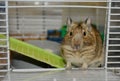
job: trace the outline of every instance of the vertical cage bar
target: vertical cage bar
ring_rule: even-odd
[[[108,66],[107,67],[108,57],[108,51],[109,39],[109,33],[110,23],[110,19],[111,7],[111,0],[109,0],[108,5],[108,12],[107,16],[108,14],[107,25],[107,33],[105,34],[107,34],[106,38],[107,36],[106,41],[106,49],[105,62],[105,66],[106,70]]]
[[[7,67],[9,72],[10,68],[10,58],[9,45],[9,32],[8,19],[8,0],[5,1],[6,7],[5,6],[6,10],[5,8],[6,12],[6,30],[7,42],[7,57],[8,67]]]

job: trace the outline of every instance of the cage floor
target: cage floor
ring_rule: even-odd
[[[85,71],[81,70],[71,70],[69,71],[64,70],[60,71],[52,71],[36,72],[12,72],[8,73],[6,77],[3,81],[120,81],[120,75],[118,74],[116,74],[110,71],[104,70],[85,70],[87,71],[83,70]]]

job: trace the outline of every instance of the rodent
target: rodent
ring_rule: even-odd
[[[70,69],[73,67],[71,66],[76,66],[83,69],[87,69],[89,67],[97,67],[101,65],[103,66],[104,64],[104,59],[103,46],[101,37],[99,31],[92,25],[91,20],[92,19],[88,18],[84,21],[80,22],[75,22],[71,20],[73,19],[69,18],[67,20],[67,33],[64,38],[61,45],[61,55],[64,59],[66,63],[66,69]]]

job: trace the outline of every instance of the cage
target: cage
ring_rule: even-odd
[[[39,80],[46,81],[77,81],[81,80],[85,81],[91,78],[90,80],[95,81],[110,81],[119,81],[119,77],[120,73],[119,74],[120,64],[120,42],[120,29],[119,31],[120,25],[120,17],[119,19],[120,13],[120,1],[118,0],[85,0],[87,1],[79,0],[73,0],[75,1],[69,0],[56,0],[58,1],[52,0],[26,0],[28,1],[22,0],[1,0],[0,3],[0,73],[0,79],[3,79],[3,81],[32,81],[30,80],[39,81]],[[102,38],[105,51],[104,52],[105,58],[104,67],[100,68],[90,68],[90,70],[85,71],[79,70],[75,68],[75,70],[68,71],[64,70],[64,65],[63,59],[60,55],[60,48],[61,42],[63,38],[63,34],[65,33],[63,28],[66,26],[66,19],[67,17],[71,17],[74,21],[82,21],[89,17],[92,19],[92,23],[96,26],[100,33]],[[94,76],[92,77],[89,75],[93,74]],[[74,76],[77,75],[81,75],[81,77],[79,76]],[[87,76],[85,78],[83,74]],[[114,70],[115,74],[112,72]],[[98,74],[100,75],[96,75],[96,73]],[[115,78],[110,78],[113,77]]]

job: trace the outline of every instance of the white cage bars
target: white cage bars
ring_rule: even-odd
[[[8,1],[6,0],[2,1],[0,1],[0,35],[5,35],[5,37],[4,38],[0,38],[0,70],[1,74],[0,72],[0,78],[3,78],[5,73],[9,71],[10,67],[9,58],[9,35],[8,31],[9,33],[8,28]]]
[[[120,5],[120,1],[118,0],[95,0],[97,1],[93,0],[87,0],[90,2],[106,2],[110,5],[106,6],[88,6],[72,5],[73,6],[69,5],[48,5],[28,6],[29,5],[13,6],[7,4],[10,2],[15,1],[19,2],[20,1],[25,1],[23,0],[8,0],[4,1],[4,0],[1,2],[5,3],[5,6],[0,6],[1,8],[5,9],[5,12],[0,12],[0,16],[1,15],[5,16],[5,19],[1,19],[0,21],[4,22],[6,23],[2,26],[0,26],[0,28],[5,29],[7,30],[3,32],[0,33],[2,34],[6,34],[6,39],[0,39],[0,41],[4,41],[6,42],[6,46],[5,47],[1,45],[0,45],[1,47],[0,48],[4,48],[8,50],[6,51],[1,51],[2,54],[7,54],[6,57],[2,58],[0,58],[0,60],[7,59],[8,59],[7,63],[3,64],[4,65],[0,64],[0,66],[6,65],[7,66],[7,70],[2,70],[0,71],[5,71],[9,70],[10,65],[9,64],[9,53],[8,48],[9,50],[8,35],[8,9],[19,8],[37,8],[42,7],[42,8],[46,7],[45,8],[49,7],[62,8],[67,8],[71,7],[72,9],[72,7],[77,8],[93,8],[108,9],[109,13],[108,14],[108,21],[107,36],[106,51],[106,55],[105,59],[106,59],[105,63],[106,69],[113,68],[120,68],[120,59],[119,61],[120,55],[120,48],[119,50],[120,42],[119,44],[120,38],[120,30],[119,32],[120,24],[117,22],[120,22],[119,15],[120,17],[120,11],[119,13]],[[54,2],[54,0],[35,0],[38,1]],[[71,2],[85,2],[81,0],[74,0],[76,1],[69,1]],[[58,0],[58,2],[70,2],[66,0],[65,0]],[[36,1],[34,0],[28,0],[25,2],[32,1]],[[119,19],[114,19],[114,18],[118,18]]]
[[[110,0],[108,8],[108,19],[107,23],[108,21],[107,36],[107,42],[106,49],[107,47],[106,52],[106,68],[111,69],[116,68],[120,69],[120,1],[118,0]]]

